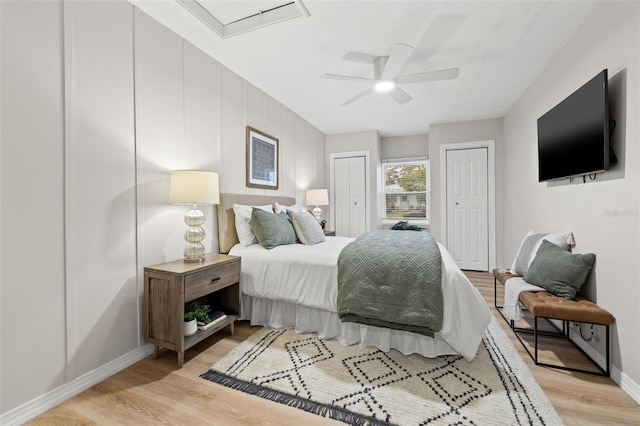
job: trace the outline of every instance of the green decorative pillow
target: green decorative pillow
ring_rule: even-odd
[[[265,211],[257,208],[253,208],[250,221],[250,225],[259,243],[266,249],[271,249],[279,245],[293,244],[297,242],[297,238],[293,227],[286,213],[282,212],[277,214]]]
[[[528,283],[541,287],[554,294],[569,299],[573,299],[586,280],[595,262],[596,254],[574,254],[564,250],[552,243],[543,240],[527,272],[523,278]]]

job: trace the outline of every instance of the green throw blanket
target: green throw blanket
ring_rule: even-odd
[[[406,330],[430,336],[441,329],[443,317],[443,301],[441,285],[441,260],[439,248],[429,232],[399,232],[388,230],[379,230],[362,235],[343,249],[338,258],[338,297],[337,302],[338,314],[342,322],[354,322],[395,329]]]
[[[409,224],[408,221],[399,221],[390,228],[390,229],[395,230],[411,230],[420,231],[423,229],[418,226]]]

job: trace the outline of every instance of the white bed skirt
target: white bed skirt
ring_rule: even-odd
[[[458,353],[436,333],[434,338],[406,331],[395,330],[354,323],[342,323],[336,313],[321,309],[283,301],[253,297],[242,293],[241,298],[241,315],[240,319],[249,320],[252,325],[260,325],[280,330],[285,329],[294,329],[298,334],[315,333],[322,339],[335,339],[344,345],[358,344],[362,347],[373,346],[385,352],[395,349],[405,355],[416,353],[431,358],[443,355],[452,355]]]

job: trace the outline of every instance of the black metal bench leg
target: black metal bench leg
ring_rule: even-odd
[[[606,324],[606,369],[605,373],[606,377],[610,377],[610,326]]]
[[[606,365],[604,368],[601,366],[574,342],[571,340],[570,331],[570,325],[567,320],[563,320],[563,329],[566,329],[566,334],[558,327],[553,324],[559,333],[553,333],[538,330],[538,321],[539,317],[533,316],[533,329],[517,328],[513,329],[514,334],[520,342],[527,353],[535,365],[549,367],[564,370],[604,376],[610,377],[610,332],[609,325],[604,325],[606,328]],[[539,361],[538,353],[539,335],[551,337],[558,337],[566,339],[589,360],[600,372],[547,363]],[[533,351],[530,350],[520,336],[520,333],[526,333],[533,334]],[[543,319],[549,320],[547,317]]]
[[[534,362],[537,366],[538,364],[538,318],[536,315],[534,318],[534,354],[535,352]]]
[[[502,308],[498,306],[497,301],[497,278],[494,277],[494,307],[497,309]]]

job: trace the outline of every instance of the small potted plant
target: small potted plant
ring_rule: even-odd
[[[210,306],[201,304],[196,301],[191,301],[185,305],[184,324],[184,337],[194,335],[197,331],[197,322],[200,321],[205,323],[209,322],[208,314],[210,310]]]

